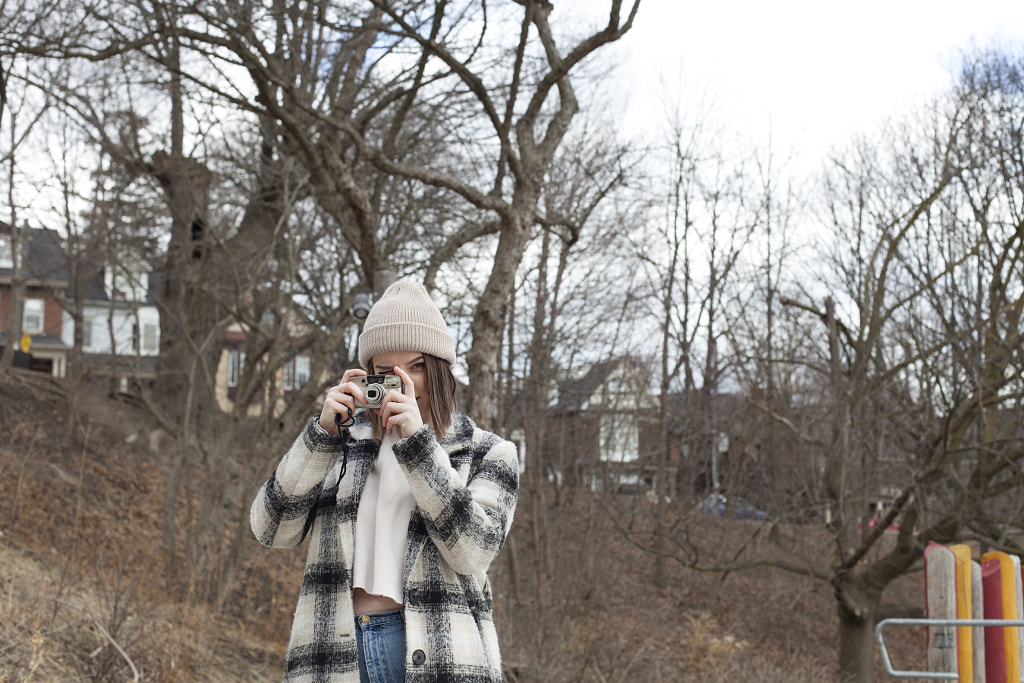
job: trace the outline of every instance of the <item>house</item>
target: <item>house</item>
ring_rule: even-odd
[[[66,375],[68,346],[64,340],[62,299],[68,286],[68,273],[59,235],[55,230],[25,227],[18,229],[19,255],[19,270],[24,286],[24,306],[22,318],[22,331],[29,342],[30,368],[62,378]],[[13,299],[12,280],[14,265],[13,236],[10,224],[0,222],[0,347],[8,343],[8,326]],[[23,342],[20,338],[12,341],[18,346]]]
[[[159,278],[144,264],[108,264],[96,270],[83,284],[80,301],[71,301],[69,270],[60,235],[54,230],[25,227],[18,230],[20,253],[19,265],[25,292],[22,327],[29,340],[31,354],[16,353],[16,363],[63,378],[67,373],[69,356],[74,350],[76,323],[73,311],[80,310],[81,353],[93,377],[108,377],[119,390],[129,392],[132,381],[155,378],[160,350]],[[314,325],[294,307],[283,315],[268,314],[260,325],[272,327],[279,316],[286,327],[284,331],[285,348],[278,351],[291,357],[269,377],[257,372],[261,386],[247,412],[257,415],[273,390],[275,410],[309,380]],[[245,365],[247,340],[252,336],[237,322],[227,329],[215,379],[215,394],[221,409],[231,412]],[[7,343],[7,326],[12,303],[13,241],[10,226],[0,221],[0,348]],[[21,336],[14,342],[21,347]]]
[[[83,294],[82,336],[84,357],[94,371],[116,376],[122,388],[127,388],[128,375],[152,375],[155,359],[159,351],[159,316],[153,294],[159,284],[143,269],[108,266],[98,271],[86,282]],[[66,257],[59,234],[52,229],[22,227],[18,233],[21,251],[19,262],[21,275],[26,287],[22,328],[30,341],[31,368],[59,377],[66,377],[68,358],[74,347],[75,321],[67,307],[70,284]],[[9,224],[0,222],[0,344],[5,344],[12,297],[13,242]]]
[[[92,373],[113,378],[120,391],[128,391],[131,378],[151,378],[155,376],[155,369],[160,347],[160,318],[156,300],[160,280],[143,265],[131,266],[109,264],[96,271],[84,284],[82,295],[82,354]],[[74,345],[75,322],[70,312],[64,311],[63,340],[69,349]]]
[[[667,396],[666,436],[662,436],[658,387],[645,363],[627,356],[596,363],[560,383],[558,395],[548,412],[541,465],[548,479],[560,485],[626,492],[666,491],[670,497],[699,497],[732,485],[743,489],[746,477],[757,467],[758,445],[749,429],[744,428],[746,402],[739,394],[707,394],[701,391],[673,392]]]
[[[656,398],[652,391],[649,371],[640,361],[630,357],[620,357],[592,365],[562,383],[555,403],[550,409],[542,459],[547,477],[561,484],[586,487],[592,490],[619,489],[648,489],[652,487],[662,466],[654,461],[651,450],[655,444],[650,438],[652,420],[656,418]]]
[[[679,491],[688,490],[698,495],[745,489],[747,482],[761,467],[760,445],[756,433],[747,423],[751,414],[744,396],[733,393],[710,393],[697,389],[670,393],[667,398],[668,459],[676,468]]]
[[[283,325],[283,352],[289,358],[272,373],[265,373],[262,360],[258,361],[254,371],[260,384],[259,390],[252,395],[247,413],[252,416],[260,415],[266,404],[272,404],[274,413],[279,413],[285,406],[289,397],[309,380],[312,360],[312,341],[315,337],[315,327],[299,308],[292,307],[279,316],[271,312],[263,314],[258,330],[249,330],[237,321],[232,323],[227,329],[215,376],[215,397],[221,409],[227,413],[233,410],[242,384],[247,362],[251,362],[251,354],[247,354],[248,345],[257,339],[273,334],[278,323]],[[275,395],[271,401],[271,390]]]

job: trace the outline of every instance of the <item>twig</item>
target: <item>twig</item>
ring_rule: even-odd
[[[622,672],[619,677],[619,681],[625,681],[628,679],[626,677],[629,671],[632,667],[635,662],[646,648],[646,644],[644,644],[635,651],[626,666]]]
[[[133,673],[133,681],[140,681],[140,675],[132,660],[105,628],[90,614],[84,609],[70,603],[54,598],[53,599],[56,603],[64,605],[80,612],[90,619],[94,625],[101,633],[114,647],[120,654],[128,664]]]

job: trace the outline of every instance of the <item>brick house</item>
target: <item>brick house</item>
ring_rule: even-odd
[[[658,396],[648,368],[642,361],[627,356],[596,363],[560,384],[560,393],[549,409],[545,442],[541,458],[546,478],[562,485],[625,492],[644,492],[654,490],[662,477],[668,477],[667,490],[672,497],[702,496],[705,492],[727,482],[733,459],[742,458],[744,463],[757,459],[757,443],[744,436],[743,398],[735,394],[721,394],[710,397],[713,420],[702,419],[699,406],[704,399],[699,391],[670,393],[667,403],[668,454],[666,463],[661,437]]]
[[[648,372],[637,359],[621,357],[591,365],[576,376],[562,383],[556,402],[549,410],[547,433],[542,456],[546,477],[569,486],[581,486],[596,490],[619,489],[640,490],[652,487],[658,468],[651,460],[651,425],[655,416],[656,398],[652,393]]]
[[[30,228],[26,226],[18,229],[20,275],[25,286],[22,319],[22,331],[30,339],[31,369],[60,377],[66,376],[68,347],[63,338],[64,317],[61,302],[68,285],[68,273],[59,235],[56,231],[43,228]],[[0,347],[8,343],[8,325],[13,301],[12,282],[14,259],[11,225],[0,221]],[[20,344],[21,339],[13,340],[15,345]]]

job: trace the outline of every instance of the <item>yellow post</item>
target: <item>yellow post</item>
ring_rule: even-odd
[[[962,544],[949,546],[955,558],[955,606],[957,619],[973,619],[972,586],[972,558],[969,546]],[[972,629],[968,626],[957,627],[957,656],[959,679],[960,683],[974,683],[973,661],[974,663]]]

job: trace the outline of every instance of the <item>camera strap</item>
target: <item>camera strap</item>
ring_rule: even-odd
[[[349,417],[343,422],[340,417],[340,413],[335,413],[334,422],[338,430],[338,437],[343,437],[342,430],[354,424],[354,415],[350,412]],[[344,478],[347,468],[347,447],[344,447],[342,457],[342,463],[338,479],[339,483]]]

